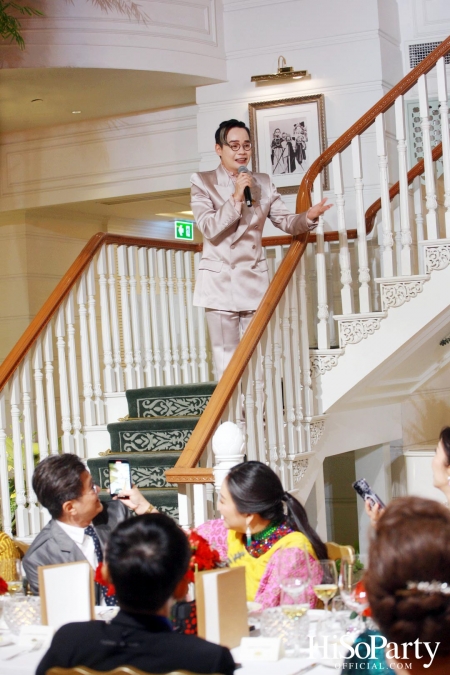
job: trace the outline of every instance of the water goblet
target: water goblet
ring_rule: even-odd
[[[358,617],[358,632],[362,632],[364,628],[362,617],[363,612],[369,607],[367,596],[362,578],[364,574],[362,570],[355,571],[352,563],[342,559],[339,580],[340,595],[347,607],[352,611],[357,613]]]

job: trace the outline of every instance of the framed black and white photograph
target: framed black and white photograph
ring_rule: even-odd
[[[252,147],[252,171],[269,174],[278,190],[285,194],[296,193],[304,175],[313,162],[326,148],[325,106],[323,94],[270,101],[249,103],[250,132]],[[324,172],[324,190],[328,190],[328,168]]]

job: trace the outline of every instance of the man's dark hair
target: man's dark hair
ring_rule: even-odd
[[[231,129],[236,127],[245,129],[250,137],[250,131],[244,122],[235,119],[231,119],[226,121],[221,122],[215,134],[215,142],[222,147],[227,141],[227,137],[228,133]]]
[[[37,466],[34,472],[32,481],[33,489],[41,505],[47,508],[53,518],[58,519],[62,513],[62,507],[65,502],[78,498],[82,495],[83,487],[80,475],[87,470],[82,461],[74,454],[67,453],[60,455],[51,455],[41,461]]]
[[[181,528],[169,516],[159,513],[139,516],[122,522],[115,529],[109,539],[105,557],[120,606],[130,611],[143,612],[157,612],[171,596],[188,569],[191,553],[187,537]]]

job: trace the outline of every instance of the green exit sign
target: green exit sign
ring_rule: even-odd
[[[175,224],[175,238],[177,239],[188,240],[192,241],[194,237],[194,225],[192,222],[184,221],[175,221],[174,226]]]

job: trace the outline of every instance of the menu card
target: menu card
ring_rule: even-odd
[[[242,638],[248,636],[247,605],[246,600],[245,567],[237,567],[230,569],[217,569],[196,573],[195,578],[198,635],[209,641],[232,649],[240,644]]]
[[[76,562],[38,567],[39,591],[41,602],[42,625],[51,625],[55,630],[67,623],[79,621],[87,621],[95,618],[94,609],[95,600],[93,574],[92,566],[86,561]]]

